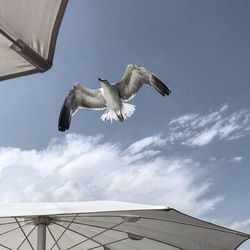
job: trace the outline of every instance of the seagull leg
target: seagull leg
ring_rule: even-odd
[[[118,114],[115,110],[115,112],[117,116],[119,121],[122,122],[124,121],[124,118],[121,111],[120,110],[120,114]]]

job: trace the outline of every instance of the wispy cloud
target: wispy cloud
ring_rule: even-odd
[[[194,161],[190,158],[166,158],[161,152],[166,142],[158,135],[142,139],[134,143],[126,149],[122,149],[121,146],[104,141],[101,136],[87,136],[70,134],[63,141],[54,140],[42,151],[32,150],[25,151],[18,148],[0,148],[0,197],[2,201],[68,201],[91,200],[118,200],[151,204],[161,204],[177,208],[193,214],[200,215],[210,211],[223,197],[217,196],[206,198],[206,194],[210,191],[212,183],[204,178],[204,173],[199,167],[199,163]]]
[[[212,162],[217,160],[217,158],[215,157],[210,157],[209,160],[210,161]]]
[[[235,163],[241,162],[243,159],[243,157],[241,156],[236,156],[234,157],[228,161]]]
[[[250,110],[242,110],[236,111],[230,114],[228,110],[228,105],[224,105],[223,107],[217,110],[204,115],[196,114],[189,114],[183,115],[177,118],[170,121],[170,132],[168,138],[169,141],[173,143],[178,142],[184,145],[190,146],[194,147],[207,145],[216,139],[220,140],[224,139],[231,140],[239,138],[246,135],[250,134]]]
[[[228,226],[230,227],[236,230],[237,230],[250,233],[250,219],[246,219],[248,220],[237,221],[233,223],[230,225]]]

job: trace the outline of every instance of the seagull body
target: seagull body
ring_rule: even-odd
[[[106,109],[101,118],[104,121],[108,121],[112,122],[112,120],[123,121],[134,113],[135,109],[134,105],[127,103],[127,101],[131,100],[143,85],[146,84],[152,87],[159,92],[162,96],[169,95],[171,91],[166,84],[161,81],[157,76],[144,68],[133,64],[127,66],[125,73],[122,79],[115,84],[111,84],[106,80],[99,79],[102,88],[96,89],[91,89],[81,85],[79,83],[73,86],[66,97],[60,112],[58,126],[59,131],[65,131],[69,129],[72,116],[76,113],[79,108],[87,108],[99,110]]]
[[[108,114],[113,111],[112,110],[116,113],[117,113],[117,117],[120,121],[123,120],[124,120],[121,112],[122,106],[123,104],[119,95],[119,92],[117,88],[113,85],[109,84],[109,82],[104,80],[99,79],[100,82],[102,87],[100,90],[106,102],[106,103],[108,111],[104,113]],[[112,117],[110,120],[112,121]],[[104,120],[106,120],[105,118]],[[107,120],[109,120],[108,118]]]

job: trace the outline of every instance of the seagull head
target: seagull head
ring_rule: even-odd
[[[104,79],[98,78],[99,82],[100,80],[101,86],[103,84],[110,85],[108,81]]]

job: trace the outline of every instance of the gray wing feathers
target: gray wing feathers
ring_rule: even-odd
[[[124,75],[122,79],[114,85],[118,88],[120,95],[120,97],[125,100],[127,100],[132,99],[142,86],[145,84],[149,85],[159,92],[162,96],[168,95],[172,92],[171,91],[167,85],[158,77],[149,71],[142,67],[140,67],[136,65],[128,65]]]
[[[97,89],[93,90],[79,84],[78,84],[74,86],[74,92],[76,101],[79,108],[101,109],[107,108],[106,107],[106,102],[101,92],[101,89]]]
[[[71,118],[76,112],[79,108],[101,109],[107,108],[106,107],[106,102],[101,93],[100,89],[93,90],[86,87],[82,86],[79,84],[75,85],[74,85],[65,99],[60,112],[58,123],[58,130],[60,131],[64,131],[68,130],[70,126]]]

